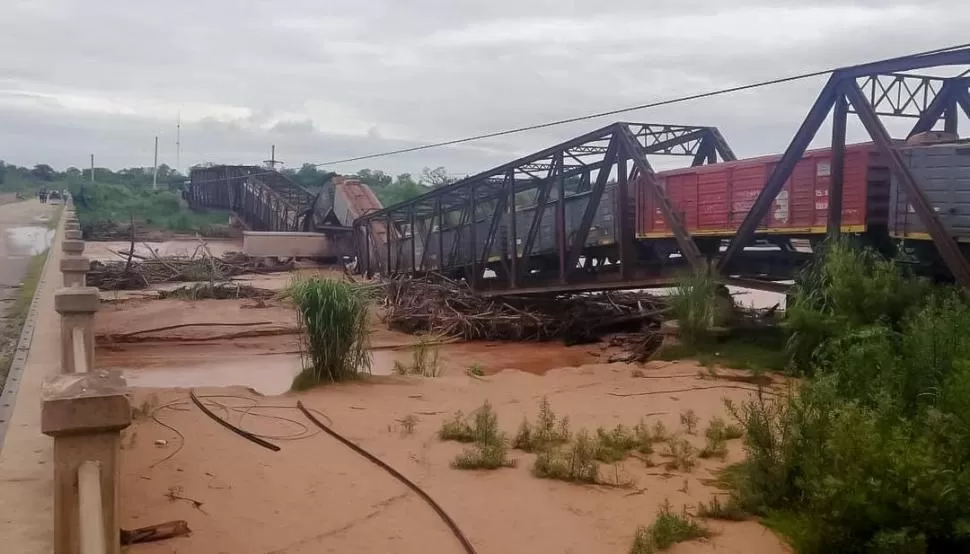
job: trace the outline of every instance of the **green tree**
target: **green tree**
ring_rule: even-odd
[[[57,173],[50,165],[44,164],[37,164],[30,172],[31,177],[36,180],[47,182],[53,181],[57,174]]]
[[[441,166],[433,169],[426,167],[422,170],[420,181],[424,185],[432,188],[436,188],[454,183],[458,180],[450,176],[449,175],[445,167]]]

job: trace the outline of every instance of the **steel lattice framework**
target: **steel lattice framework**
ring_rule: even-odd
[[[312,213],[315,196],[292,182],[281,173],[258,166],[241,166],[217,166],[194,169],[191,173],[187,199],[191,207],[232,211],[252,230],[263,231],[296,231],[303,230],[308,215]]]
[[[407,273],[435,272],[466,278],[476,287],[483,285],[481,275],[488,268],[499,277],[489,281],[488,286],[512,289],[549,285],[551,272],[556,275],[552,280],[561,286],[582,281],[579,260],[610,260],[619,270],[611,278],[621,280],[634,278],[635,258],[632,202],[616,200],[632,198],[630,183],[636,178],[661,199],[660,206],[673,227],[680,248],[692,264],[701,264],[702,258],[654,176],[647,155],[691,156],[693,165],[737,159],[716,127],[627,123],[616,123],[358,219],[356,224],[361,272]],[[608,248],[591,244],[590,230],[595,213],[600,210],[608,183],[615,186],[614,202],[608,205],[615,215],[617,234]],[[379,221],[391,240],[376,240],[372,230]],[[570,225],[567,221],[567,204],[579,215]]]
[[[856,113],[880,152],[930,235],[943,261],[957,282],[970,289],[970,264],[941,222],[920,185],[904,163],[892,138],[881,121],[880,116],[917,118],[909,136],[931,130],[942,119],[945,131],[957,133],[959,109],[970,118],[970,77],[944,78],[906,74],[907,71],[937,67],[970,65],[970,47],[927,54],[903,57],[839,69],[832,74],[750,210],[716,267],[723,273],[735,272],[742,264],[736,258],[750,242],[797,163],[829,114],[833,114],[832,157],[832,177],[830,182],[828,223],[830,235],[837,235],[841,226],[847,114]]]
[[[614,265],[615,273],[597,272],[592,278],[599,286],[641,286],[649,282],[664,282],[663,268],[652,267],[638,256],[631,226],[631,181],[653,196],[674,235],[681,258],[695,268],[707,267],[711,261],[723,277],[752,275],[761,255],[745,249],[753,244],[771,206],[828,114],[833,112],[832,175],[829,192],[829,234],[838,234],[841,226],[847,113],[857,114],[932,237],[942,259],[957,281],[970,288],[970,265],[939,220],[919,184],[905,165],[879,117],[905,117],[917,119],[909,136],[933,129],[942,120],[944,131],[957,132],[959,110],[970,116],[970,77],[946,78],[905,73],[917,69],[970,64],[970,49],[964,48],[892,59],[840,69],[833,73],[736,233],[723,253],[689,234],[655,178],[646,154],[693,156],[693,166],[736,158],[714,127],[617,123],[356,220],[359,271],[395,274],[435,272],[467,279],[473,288],[497,287],[505,291],[560,291],[589,289],[588,260]],[[606,250],[590,243],[590,225],[608,183],[615,184],[616,198],[611,206],[618,224],[614,245]],[[550,251],[535,248],[549,211],[553,211],[555,245]],[[584,196],[581,220],[573,227],[567,227],[566,205]],[[483,284],[482,271],[493,270],[497,276]],[[554,258],[558,267],[551,273],[547,263]],[[745,282],[749,285],[770,287],[768,282]],[[370,230],[380,223],[380,239]]]

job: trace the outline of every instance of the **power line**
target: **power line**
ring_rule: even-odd
[[[728,94],[768,86],[786,83],[830,74],[844,67],[844,66],[736,86],[632,106],[526,126],[423,145],[314,164],[314,166],[328,166],[419,151],[509,135],[630,112]],[[881,61],[891,61],[911,57],[921,56],[970,47],[970,43],[966,43],[887,59]]]

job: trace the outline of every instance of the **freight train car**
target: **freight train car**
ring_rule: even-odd
[[[662,172],[657,174],[658,181],[674,207],[681,215],[687,230],[694,237],[729,238],[735,234],[781,157],[767,156],[763,157]],[[831,150],[808,151],[796,164],[791,176],[775,199],[768,215],[757,230],[758,234],[791,237],[823,236],[826,232],[829,200],[828,193],[831,177]],[[843,193],[842,231],[848,233],[862,233],[875,228],[885,231],[887,212],[890,173],[872,144],[855,144],[846,147]],[[637,190],[636,235],[638,239],[673,238],[673,234],[649,190],[638,183]]]
[[[963,243],[970,243],[970,142],[953,142],[922,146],[913,146],[900,149],[901,157],[921,186],[942,223],[954,238]],[[891,236],[896,239],[931,240],[926,227],[916,213],[905,193],[900,187],[897,179],[893,178],[890,195],[889,230]]]

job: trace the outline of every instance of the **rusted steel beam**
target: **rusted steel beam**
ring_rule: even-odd
[[[769,177],[765,185],[745,217],[723,256],[718,261],[717,270],[722,273],[727,271],[734,256],[743,249],[753,236],[757,228],[767,215],[773,202],[791,175],[795,165],[801,158],[834,104],[839,83],[844,76],[833,74],[823,88],[802,124]]]
[[[629,200],[626,185],[625,158],[627,154],[636,166],[640,184],[653,195],[670,228],[674,235],[681,253],[696,270],[707,266],[700,251],[687,231],[683,221],[675,211],[669,199],[657,182],[655,174],[640,147],[633,137],[628,127],[621,125],[617,127],[619,136],[623,142],[618,163],[620,168],[620,177],[617,190],[617,222],[628,220],[627,204]],[[632,243],[633,226],[629,224],[629,229],[621,228],[620,240],[624,238],[623,233],[631,233],[630,242]],[[630,261],[623,259],[623,263],[627,265]]]
[[[844,179],[846,132],[848,104],[844,94],[840,89],[837,94],[833,112],[833,121],[831,155],[830,180],[828,192],[828,203],[827,232],[829,237],[838,237],[841,231]]]
[[[965,288],[970,288],[970,264],[937,216],[931,203],[893,145],[891,137],[868,102],[864,94],[854,81],[845,88],[846,94],[863,124],[878,148],[890,165],[890,170],[897,179],[905,192],[910,203],[927,229],[943,260],[957,281]]]

